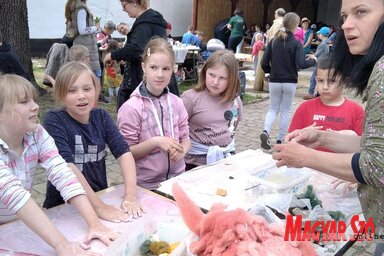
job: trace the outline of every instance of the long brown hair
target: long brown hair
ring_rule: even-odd
[[[240,91],[239,66],[235,56],[232,51],[226,50],[218,50],[213,53],[208,59],[205,63],[199,75],[198,85],[194,89],[197,91],[202,91],[207,88],[206,83],[206,75],[207,69],[217,65],[223,65],[226,67],[228,75],[227,85],[227,89],[222,93],[224,104],[232,101],[239,95]]]

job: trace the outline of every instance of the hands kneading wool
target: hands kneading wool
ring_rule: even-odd
[[[315,251],[312,247],[311,243],[307,241],[284,241],[284,228],[283,224],[274,223],[268,224],[263,216],[254,215],[244,210],[239,208],[232,210],[228,210],[226,206],[220,203],[215,203],[207,214],[203,213],[177,184],[174,184],[172,191],[173,195],[180,210],[185,223],[189,229],[199,237],[198,241],[191,242],[190,247],[191,252],[200,256],[232,256],[236,255],[240,256],[277,255],[303,255],[307,256],[316,255]]]

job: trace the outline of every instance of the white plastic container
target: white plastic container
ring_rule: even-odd
[[[311,172],[308,168],[288,168],[285,166],[279,168],[275,167],[257,172],[252,174],[257,181],[261,183],[262,187],[266,188],[272,192],[283,193],[300,193],[308,182]]]

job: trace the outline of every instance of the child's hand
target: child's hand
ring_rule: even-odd
[[[333,184],[332,188],[335,189],[340,185],[343,184],[344,186],[343,191],[343,195],[344,195],[348,192],[356,188],[358,184],[356,183],[351,182],[340,179],[336,179],[331,182]]]
[[[178,151],[183,152],[183,148],[180,144],[180,143],[173,139],[174,138],[162,136],[157,136],[159,137],[156,137],[157,142],[157,146],[162,149],[162,150],[167,152],[171,152],[172,149],[176,149]]]
[[[172,148],[169,152],[169,153],[171,160],[176,161],[180,160],[180,159],[184,158],[184,157],[186,153],[187,152],[177,150],[176,148]]]
[[[132,220],[130,216],[126,213],[114,207],[103,203],[101,206],[95,207],[95,211],[96,211],[98,217],[102,219],[116,223],[123,222],[127,222]]]
[[[56,255],[61,256],[71,256],[75,255],[84,256],[101,256],[101,254],[86,250],[89,249],[89,246],[84,244],[69,242],[67,243],[61,244],[56,247],[55,250]]]
[[[89,228],[89,232],[87,237],[85,241],[84,240],[85,244],[89,245],[90,242],[94,239],[98,239],[106,245],[108,246],[109,245],[118,237],[118,233],[115,232],[109,228],[100,223],[99,223],[95,226],[93,226]]]
[[[123,211],[128,213],[131,217],[136,218],[140,217],[142,216],[144,212],[141,205],[139,201],[140,200],[134,199],[125,199],[122,201],[121,208]]]

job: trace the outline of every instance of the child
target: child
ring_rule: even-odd
[[[264,46],[263,41],[263,35],[261,33],[257,33],[255,36],[256,40],[253,46],[252,51],[252,56],[254,63],[254,68],[256,74],[256,70],[258,62],[258,58],[259,52],[263,47]]]
[[[88,48],[83,45],[75,45],[71,47],[68,52],[68,60],[71,61],[82,62],[88,65],[90,65],[90,56]],[[44,76],[44,80],[48,80],[49,82],[52,86],[53,88],[55,85],[55,79],[51,76],[45,73]]]
[[[89,255],[79,245],[71,243],[59,232],[31,197],[30,192],[33,182],[35,169],[39,163],[46,170],[48,178],[60,191],[64,198],[77,208],[86,221],[89,228],[88,243],[94,238],[98,238],[108,245],[117,235],[100,223],[88,200],[82,187],[73,173],[68,167],[66,162],[58,153],[54,142],[42,126],[37,123],[37,119],[39,106],[34,101],[35,90],[33,84],[18,75],[9,75],[0,76],[0,209],[0,225],[18,218],[22,221],[54,249],[57,255]]]
[[[108,113],[102,109],[95,108],[99,87],[98,80],[88,66],[80,62],[69,62],[61,67],[57,75],[55,90],[55,98],[64,104],[64,108],[50,111],[45,115],[45,128],[54,139],[60,153],[63,157],[76,171],[80,170],[92,189],[87,194],[93,193],[107,188],[106,168],[105,161],[107,144],[114,156],[119,161],[125,187],[125,194],[121,206],[124,211],[134,217],[140,216],[142,212],[140,205],[136,197],[136,176],[134,159],[129,151],[129,146],[124,140]],[[100,217],[111,221],[128,220],[116,210],[100,205],[101,201],[95,195],[91,202]],[[44,207],[49,208],[63,203],[62,198],[52,184],[48,183]]]
[[[172,47],[164,38],[154,38],[149,41],[145,49],[142,57],[143,61],[142,66],[145,78],[132,94],[131,98],[121,106],[118,112],[117,120],[119,129],[131,147],[131,151],[136,162],[137,168],[137,179],[138,185],[151,190],[156,189],[161,182],[184,172],[185,168],[184,156],[189,151],[190,147],[188,120],[187,113],[181,99],[169,92],[167,86],[171,78],[175,62]]]
[[[327,54],[319,59],[317,65],[316,79],[320,96],[311,100],[302,103],[296,111],[292,119],[288,132],[307,127],[312,125],[325,130],[330,130],[342,132],[345,134],[353,134],[361,136],[363,127],[364,115],[364,109],[358,104],[343,97],[342,94],[343,85],[339,84],[338,77],[333,77],[332,62],[330,54]],[[324,151],[329,151],[329,150],[322,148],[318,149]]]
[[[241,100],[239,96],[240,88],[240,84],[238,72],[238,63],[233,53],[227,50],[220,50],[215,52],[208,58],[201,71],[199,78],[197,87],[183,93],[181,97],[187,110],[189,118],[190,136],[192,145],[192,149],[186,156],[187,170],[196,166],[208,164],[235,153],[235,148],[234,137],[238,122],[242,120],[243,108]]]
[[[105,79],[104,79],[106,87],[108,88],[108,93],[110,98],[117,97],[121,82],[122,78],[120,71],[120,64],[119,64],[114,61],[110,61],[105,64],[106,66],[104,74],[105,75]],[[107,47],[105,51],[105,54],[116,50],[120,48],[119,43],[115,40],[110,40]],[[103,53],[103,57],[105,56]]]
[[[318,38],[321,42],[318,46],[314,55],[317,59],[329,53],[329,46],[327,40],[329,35],[331,31],[328,27],[323,27],[316,33]],[[308,94],[303,96],[303,100],[307,100],[317,97],[315,96],[316,82],[315,76],[316,74],[316,67],[315,67],[310,80],[310,84],[308,92]]]

